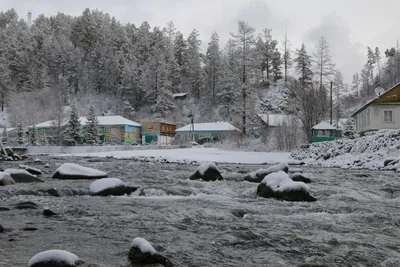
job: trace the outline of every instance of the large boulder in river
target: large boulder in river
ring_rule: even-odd
[[[96,179],[105,178],[108,176],[107,173],[102,171],[87,167],[81,166],[77,164],[73,163],[64,163],[56,170],[52,177],[54,179],[68,179],[72,180],[77,179]]]
[[[130,263],[136,266],[137,264],[141,265],[160,264],[166,267],[170,267],[173,266],[172,262],[165,257],[156,253],[156,251],[148,241],[140,237],[136,237],[138,238],[133,239],[129,252],[128,256]]]
[[[39,182],[43,182],[43,180],[39,178],[25,170],[19,169],[7,169],[3,171],[9,174],[14,180],[17,183],[26,183]]]
[[[273,173],[281,171],[288,173],[289,169],[289,165],[286,163],[279,163],[281,164],[274,165],[266,169],[260,169],[254,172],[252,172],[245,176],[244,180],[251,182],[260,183],[264,178],[265,177],[270,174]]]
[[[119,196],[123,195],[128,194],[128,195],[137,190],[137,188],[128,186],[118,178],[105,178],[94,181],[89,187],[92,195],[99,196],[108,196],[110,195]]]
[[[198,180],[200,179],[206,181],[210,181],[223,180],[223,178],[218,168],[214,163],[208,162],[207,163],[203,163],[197,168],[195,172],[190,178],[190,180]]]
[[[37,254],[30,259],[28,263],[28,267],[76,267],[83,266],[84,262],[80,261],[78,257],[74,254],[70,252],[63,250],[50,250],[42,252]]]
[[[22,169],[24,169],[30,173],[34,175],[42,175],[42,171],[36,168],[25,165],[22,165],[22,164],[18,166]]]
[[[15,184],[15,182],[13,178],[7,173],[3,172],[0,172],[0,186],[10,185]]]
[[[311,202],[316,200],[309,192],[309,187],[305,183],[301,182],[296,182],[291,179],[288,174],[280,170],[279,172],[268,174],[259,185],[257,189],[257,195],[262,197],[269,198],[273,198],[281,200],[292,201],[306,201]]]

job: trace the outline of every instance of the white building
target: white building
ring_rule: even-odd
[[[383,129],[400,129],[400,83],[368,102],[353,113],[351,116],[355,122],[357,132],[364,132]]]

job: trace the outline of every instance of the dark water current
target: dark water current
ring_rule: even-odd
[[[308,262],[317,263],[323,266],[381,266],[385,267],[400,266],[400,209],[400,174],[388,172],[357,171],[334,169],[301,168],[315,182],[310,185],[312,194],[319,200],[313,203],[293,203],[255,197],[257,184],[243,182],[243,172],[257,169],[261,166],[229,165],[219,165],[225,180],[216,182],[189,181],[188,177],[193,173],[195,166],[186,165],[143,163],[125,160],[82,158],[41,158],[50,165],[49,170],[29,162],[24,163],[44,170],[45,183],[23,184],[0,187],[0,207],[7,207],[11,210],[0,211],[0,223],[7,231],[0,234],[0,267],[26,266],[30,258],[37,253],[49,249],[63,249],[73,252],[86,262],[98,266],[127,266],[127,254],[132,238],[139,236],[149,240],[158,251],[169,258],[177,266],[296,266]],[[107,171],[110,177],[117,177],[129,184],[141,188],[130,196],[116,197],[91,197],[88,190],[91,181],[69,181],[51,180],[51,174],[63,162],[72,162]],[[17,210],[14,205],[22,201],[33,201],[39,204],[39,208],[32,210]],[[60,215],[54,217],[43,217],[42,212],[46,206]],[[1,163],[1,168],[16,167],[19,163]],[[248,213],[242,218],[234,215],[236,209]],[[48,190],[55,187],[60,197],[51,196]]]

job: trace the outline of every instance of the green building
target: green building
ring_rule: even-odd
[[[313,127],[312,130],[312,143],[329,141],[333,141],[336,139],[337,135],[337,129],[333,126],[327,122],[323,121]]]

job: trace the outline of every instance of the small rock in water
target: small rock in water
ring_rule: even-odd
[[[84,262],[80,261],[78,257],[74,254],[64,250],[47,250],[49,251],[40,252],[30,259],[28,263],[28,267],[78,267],[83,266]]]
[[[59,197],[61,196],[57,189],[55,188],[51,188],[47,190],[46,189],[46,194],[47,192],[50,196]]]
[[[269,174],[281,171],[288,173],[289,169],[289,165],[286,163],[279,163],[281,164],[274,165],[266,169],[260,169],[254,172],[252,172],[245,176],[244,179],[246,181],[252,182],[259,183]]]
[[[6,169],[4,172],[9,174],[14,180],[17,183],[24,183],[39,182],[43,182],[43,180],[39,178],[25,170],[19,169]]]
[[[24,169],[30,173],[34,175],[42,175],[42,171],[36,168],[25,165],[22,165],[22,164],[18,166],[22,169]]]
[[[0,211],[10,211],[10,208],[4,207],[0,207]]]
[[[47,162],[44,166],[44,168],[50,168],[50,166]]]
[[[4,233],[5,231],[4,227],[0,224],[0,233]]]
[[[56,170],[52,177],[54,179],[96,179],[105,178],[108,176],[107,173],[102,171],[87,167],[81,166],[77,164],[73,163],[64,163]]]
[[[128,194],[128,195],[136,191],[137,189],[136,187],[132,187],[128,186],[118,178],[105,178],[97,180],[91,184],[90,185],[90,190],[92,194],[92,195],[99,196],[111,196],[109,195],[118,196]]]
[[[204,163],[199,166],[196,170],[194,174],[190,177],[190,180],[198,180],[200,179],[206,181],[210,181],[223,180],[223,179],[217,166],[213,163],[207,162],[209,163]]]
[[[15,180],[7,173],[3,172],[0,172],[0,186],[10,185],[15,184]]]
[[[33,202],[28,201],[26,202],[22,202],[17,204],[16,207],[18,209],[37,209],[38,207],[38,205],[37,204]]]
[[[36,158],[35,160],[34,158],[34,163],[37,164],[42,164],[43,162],[44,161],[38,158]]]
[[[37,231],[38,229],[34,227],[27,227],[23,228],[23,231]]]
[[[43,212],[43,215],[47,217],[49,217],[57,215],[57,214],[49,209],[45,209]]]
[[[166,267],[172,267],[173,265],[171,261],[165,257],[161,255],[157,254],[156,250],[153,247],[148,241],[142,238],[138,237],[133,239],[129,253],[128,257],[133,266],[135,264],[145,265],[156,264],[160,264]]]
[[[234,210],[232,210],[232,214],[237,217],[240,218],[244,218],[244,217],[247,213],[246,211],[238,209]]]

